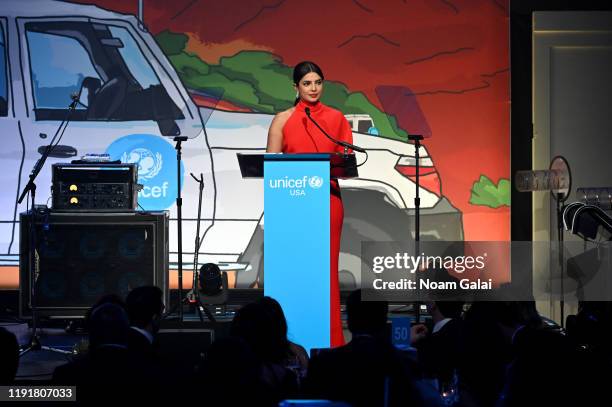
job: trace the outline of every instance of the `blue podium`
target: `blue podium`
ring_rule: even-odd
[[[275,299],[281,304],[287,320],[289,339],[301,345],[309,351],[313,348],[328,348],[330,344],[330,177],[347,178],[356,175],[355,158],[353,154],[275,154],[253,155],[238,154],[244,177],[264,177],[264,294]]]

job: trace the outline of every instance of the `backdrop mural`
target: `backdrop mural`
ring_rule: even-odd
[[[114,158],[139,164],[139,178],[144,187],[138,198],[145,210],[169,209],[174,216],[176,166],[171,136],[177,132],[189,137],[183,152],[184,237],[185,263],[193,256],[198,187],[187,174],[204,175],[203,239],[199,261],[224,262],[224,268],[235,271],[235,287],[261,286],[262,267],[263,191],[261,180],[242,180],[236,158],[237,152],[264,152],[267,130],[274,113],[289,107],[295,96],[291,83],[291,67],[305,58],[316,62],[323,68],[326,78],[323,102],[343,111],[353,128],[355,143],[369,149],[369,159],[360,169],[360,178],[342,182],[346,210],[340,264],[342,285],[350,288],[359,282],[361,240],[385,241],[412,238],[415,188],[415,147],[407,141],[407,134],[424,134],[421,165],[422,234],[427,240],[509,240],[510,109],[508,0],[300,1],[283,0],[231,2],[195,0],[144,0],[140,21],[137,1],[104,0],[73,2],[38,1],[35,8],[27,1],[6,1],[0,33],[0,124],[5,141],[0,160],[2,186],[0,247],[2,263],[14,270],[19,248],[18,215],[26,206],[16,204],[16,196],[39,154],[38,149],[47,144],[64,116],[72,92],[80,94],[81,102],[62,140],[47,166],[89,153],[108,153]],[[38,200],[42,204],[49,198],[50,170],[42,172]],[[176,227],[172,222],[171,261],[176,261]],[[0,285],[14,285],[16,281],[4,273]]]

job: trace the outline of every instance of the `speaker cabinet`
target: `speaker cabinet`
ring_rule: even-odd
[[[167,212],[91,213],[50,212],[37,215],[34,229],[37,250],[33,252],[30,247],[30,225],[32,217],[30,213],[20,213],[20,314],[22,318],[31,317],[32,306],[31,272],[35,273],[35,298],[38,314],[42,316],[67,318],[84,316],[85,312],[101,297],[107,294],[118,294],[123,300],[131,289],[145,285],[156,285],[164,291],[164,302],[168,305],[168,230],[169,218]],[[38,267],[30,267],[30,261],[33,257],[37,258]]]

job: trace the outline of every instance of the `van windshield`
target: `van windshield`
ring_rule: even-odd
[[[184,119],[183,114],[165,90],[156,73],[145,57],[129,31],[122,27],[96,23],[63,21],[59,22],[34,22],[26,24],[26,31],[36,118],[38,120],[62,120],[71,101],[71,95],[79,95],[79,103],[71,120],[112,120],[121,121],[144,120],[169,120]]]

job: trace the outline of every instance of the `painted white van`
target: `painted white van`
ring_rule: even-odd
[[[152,36],[134,16],[115,13],[96,7],[49,0],[4,0],[0,12],[0,136],[3,142],[0,157],[0,259],[3,264],[17,264],[19,247],[18,214],[26,209],[26,202],[18,206],[16,200],[42,150],[49,142],[66,114],[71,94],[80,94],[80,101],[65,132],[37,180],[37,204],[50,203],[50,168],[53,163],[66,162],[88,153],[108,153],[114,158],[139,164],[139,182],[145,186],[139,194],[139,202],[144,210],[168,209],[171,213],[171,264],[176,263],[176,155],[172,138],[179,133],[189,138],[183,145],[183,218],[184,264],[188,267],[193,256],[199,187],[188,174],[203,174],[205,183],[202,215],[204,236],[199,257],[201,262],[224,262],[228,269],[239,269],[237,283],[239,287],[250,286],[261,276],[263,209],[263,186],[261,180],[241,179],[236,152],[264,152],[271,115],[229,112],[197,107]],[[411,237],[410,209],[414,207],[415,183],[410,179],[414,165],[414,145],[354,132],[354,142],[370,150],[368,160],[361,154],[360,178],[342,182],[346,209],[341,265],[349,279],[357,280],[360,272],[359,251],[361,240],[394,240]],[[421,164],[428,170],[421,193],[424,220],[422,230],[433,237],[454,240],[462,237],[461,215],[441,194],[439,178],[431,159],[423,146]]]
[[[346,114],[345,116],[353,132],[363,133],[364,134],[379,135],[379,132],[375,125],[373,120],[371,116],[367,114]]]

